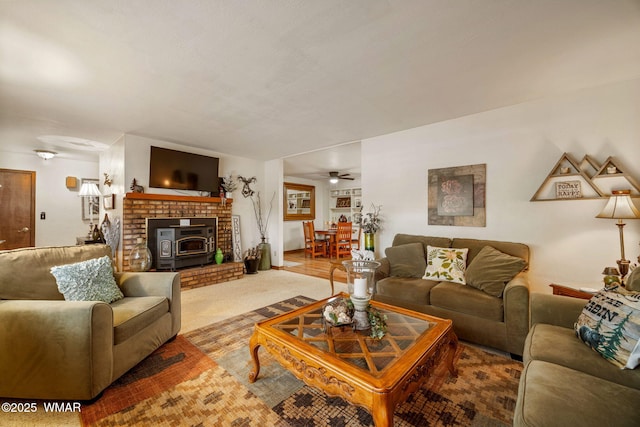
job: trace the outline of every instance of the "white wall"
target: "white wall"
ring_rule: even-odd
[[[154,146],[216,157],[220,158],[219,171],[220,176],[231,174],[235,177],[239,175],[246,177],[257,176],[257,182],[251,186],[256,191],[260,191],[264,194],[265,183],[264,174],[264,162],[240,157],[227,155],[214,151],[189,147],[170,142],[126,134],[125,139],[125,169],[124,174],[125,192],[129,192],[132,179],[136,178],[137,183],[145,188],[145,192],[155,194],[170,194],[198,196],[199,192],[153,188],[149,188],[149,174],[150,146]],[[232,215],[240,215],[241,240],[243,251],[260,243],[260,236],[257,227],[251,199],[244,198],[241,194],[242,185],[233,194]]]
[[[531,249],[531,277],[533,291],[549,292],[548,283],[566,284],[575,287],[599,287],[602,282],[602,271],[605,266],[615,266],[615,260],[620,258],[618,232],[613,220],[595,219],[606,200],[582,200],[529,202],[531,198],[563,153],[568,152],[579,160],[587,153],[602,163],[608,156],[614,156],[636,180],[640,182],[640,79],[591,89],[567,95],[517,105],[369,139],[362,141],[363,201],[366,210],[370,203],[383,204],[384,228],[376,237],[376,251],[382,256],[396,233],[506,240],[527,243]],[[427,226],[427,175],[429,169],[477,164],[486,163],[486,227]],[[626,257],[636,263],[640,253],[640,220],[628,220],[625,229]]]
[[[86,236],[89,230],[89,221],[82,221],[81,199],[78,195],[81,178],[88,178],[98,179],[98,162],[71,160],[59,156],[47,161],[41,159],[34,154],[28,154],[0,151],[0,168],[6,169],[36,171],[35,246],[49,246],[76,245],[76,237]],[[78,188],[74,190],[66,189],[65,179],[68,175],[78,178]],[[46,216],[45,221],[40,219],[40,212],[45,212]]]

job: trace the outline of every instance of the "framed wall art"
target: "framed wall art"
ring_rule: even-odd
[[[103,206],[105,210],[110,210],[115,208],[115,195],[113,194],[109,194],[111,195],[107,195],[103,196]]]
[[[472,165],[428,170],[428,225],[465,226],[482,227],[486,226],[485,194],[486,178],[486,164]]]

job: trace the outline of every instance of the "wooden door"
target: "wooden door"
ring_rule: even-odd
[[[35,247],[35,172],[4,169],[0,169],[0,250],[12,249],[24,247]]]

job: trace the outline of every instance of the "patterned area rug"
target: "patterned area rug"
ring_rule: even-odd
[[[185,334],[166,344],[108,388],[94,404],[82,406],[82,425],[106,426],[155,425],[233,426],[373,426],[372,418],[365,409],[354,406],[339,398],[329,397],[298,380],[274,360],[264,349],[260,350],[261,371],[258,380],[251,385],[247,380],[252,364],[247,345],[255,323],[312,302],[307,297],[296,297]],[[445,367],[441,366],[427,383],[395,409],[395,426],[511,426],[522,363],[466,345],[460,345],[456,360],[460,376],[451,379]]]

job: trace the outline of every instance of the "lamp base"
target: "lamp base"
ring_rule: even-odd
[[[630,261],[625,259],[621,259],[616,261],[620,273],[620,277],[624,284],[624,278],[627,274],[629,271]]]

